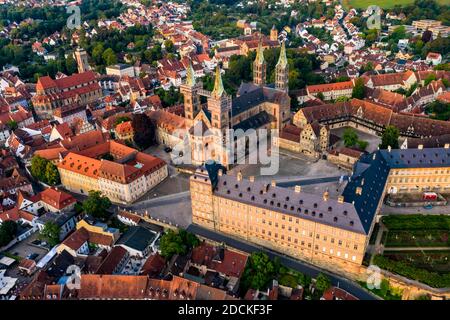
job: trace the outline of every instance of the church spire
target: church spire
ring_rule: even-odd
[[[277,62],[275,73],[276,71],[275,78],[275,87],[278,91],[279,90],[283,91],[287,93],[288,91],[288,82],[289,68],[287,59],[286,54],[285,41],[283,41],[282,44],[279,58],[278,63]]]
[[[277,65],[277,66],[286,67],[287,63],[286,51],[285,46],[285,41],[282,42],[282,44],[279,59]]]
[[[266,82],[266,70],[267,66],[264,57],[262,42],[262,35],[260,35],[259,40],[258,49],[257,47],[256,57],[253,63],[253,83],[256,85],[260,86],[264,86]]]
[[[215,81],[214,88],[211,94],[214,98],[220,98],[224,92],[224,89],[222,80],[221,73],[219,65],[217,65],[216,70]]]
[[[192,62],[189,58],[189,64],[188,64],[186,76],[187,76],[186,80],[186,84],[191,87],[195,85],[195,79],[194,70],[192,64]]]
[[[265,62],[264,57],[262,45],[262,38],[260,35],[259,40],[258,48],[257,50],[255,62],[260,63],[258,64],[263,64]]]

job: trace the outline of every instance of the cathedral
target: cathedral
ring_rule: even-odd
[[[201,82],[196,81],[192,64],[188,66],[186,81],[181,85],[180,90],[184,97],[184,108],[186,129],[188,130],[188,145],[190,149],[191,165],[202,165],[208,160],[214,160],[227,167],[237,162],[237,155],[231,153],[227,145],[227,136],[231,129],[235,131],[240,129],[244,131],[251,129],[270,129],[281,130],[290,120],[290,98],[288,94],[288,64],[284,42],[282,43],[281,50],[275,73],[275,84],[269,86],[266,82],[267,63],[264,58],[262,46],[260,41],[257,51],[256,59],[253,63],[253,83],[242,83],[235,98],[231,97],[224,89],[220,67],[216,69],[214,87],[212,91],[204,90]],[[201,104],[200,96],[207,97],[206,105]]]

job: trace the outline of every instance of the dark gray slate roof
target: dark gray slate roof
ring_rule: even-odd
[[[52,222],[56,223],[59,227],[63,226],[63,225],[77,214],[75,211],[68,211],[70,212],[66,212],[58,213],[48,212],[38,218],[37,222],[43,224],[47,223],[48,222]]]
[[[245,203],[266,209],[275,211],[286,214],[291,216],[313,221],[359,233],[366,233],[359,220],[358,215],[351,203],[340,203],[335,199],[324,200],[322,195],[313,194],[302,192],[298,193],[291,189],[268,185],[260,181],[251,182],[250,180],[243,179],[239,182],[235,176],[224,175],[218,178],[218,182],[214,192],[216,196]],[[263,191],[267,188],[267,192]]]
[[[119,239],[118,244],[121,244],[133,249],[140,251],[144,251],[151,243],[156,237],[156,233],[149,230],[140,226],[134,226],[129,228],[125,234]]]
[[[238,96],[235,98],[233,98],[232,105],[232,116],[235,116],[247,110],[264,102],[269,102],[278,103],[285,99],[289,99],[288,94],[282,91],[280,91],[268,86],[263,87],[257,86],[251,83],[242,83],[238,91]]]
[[[246,179],[238,181],[237,177],[226,175],[218,176],[218,170],[208,170],[208,174],[213,183],[214,192],[216,196],[252,205],[274,211],[359,233],[368,234],[380,202],[383,196],[385,187],[391,168],[417,168],[440,167],[450,167],[450,149],[440,148],[432,148],[428,149],[409,149],[381,150],[363,156],[354,166],[354,172],[343,192],[344,204],[334,199],[324,200],[322,195],[311,194],[302,192],[298,193],[291,189],[271,186],[259,181],[252,182]],[[198,170],[193,178],[204,179],[205,173]],[[361,188],[361,194],[356,193],[357,188]]]
[[[430,148],[428,149],[395,149],[390,151],[386,150],[379,150],[372,154],[363,156],[354,166],[354,173],[349,182],[344,190],[343,195],[346,202],[353,203],[359,215],[361,221],[367,233],[368,232],[376,212],[377,207],[383,194],[387,178],[391,169],[410,168],[450,167],[450,149],[440,148]],[[362,195],[356,194],[356,188],[362,187]]]
[[[398,150],[400,149],[391,150],[391,152],[384,150],[379,151],[386,160],[391,168],[422,168],[435,167],[450,166],[450,149],[440,148],[427,148],[425,149],[408,149]]]
[[[273,121],[273,118],[265,111],[263,111],[259,113],[243,121],[242,121],[233,127],[234,130],[243,129],[241,130],[245,131],[249,129],[256,129],[261,127]]]

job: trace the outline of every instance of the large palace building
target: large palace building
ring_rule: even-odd
[[[141,152],[129,147],[113,141],[107,141],[81,151],[73,151],[68,153],[57,166],[60,174],[61,182],[66,189],[81,194],[88,194],[90,190],[100,191],[113,202],[127,204],[135,201],[166,178],[168,175],[168,169],[166,164],[163,160]]]
[[[212,230],[234,236],[306,261],[333,269],[358,273],[360,269],[376,217],[386,193],[427,191],[448,192],[450,188],[450,148],[380,150],[365,156],[355,164],[353,175],[340,196],[333,200],[326,191],[323,195],[304,193],[299,185],[293,189],[277,187],[275,182],[268,184],[255,180],[253,176],[245,180],[240,173],[236,177],[224,174],[221,166],[213,162],[198,170],[190,179],[192,205],[193,223]]]

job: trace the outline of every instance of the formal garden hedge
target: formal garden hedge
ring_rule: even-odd
[[[441,274],[434,272],[430,272],[424,269],[420,269],[412,266],[405,262],[401,261],[395,261],[380,255],[376,255],[374,258],[373,263],[382,269],[393,272],[410,279],[419,281],[432,287],[441,288],[446,287],[450,287],[450,273]]]
[[[415,214],[413,215],[391,215],[383,217],[383,224],[390,230],[450,230],[450,216],[444,215],[425,215]]]

